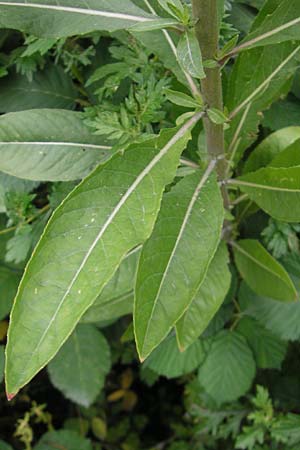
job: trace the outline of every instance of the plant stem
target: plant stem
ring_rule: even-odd
[[[219,32],[218,19],[217,0],[192,0],[193,14],[196,23],[195,30],[204,61],[214,59],[217,53],[218,48]],[[206,117],[204,123],[207,149],[210,159],[218,158],[217,171],[219,180],[223,180],[226,174],[227,162],[225,158],[224,143],[224,132],[223,125],[216,125]],[[201,88],[203,97],[205,102],[209,108],[216,108],[223,111],[223,101],[221,75],[221,69],[217,67],[211,69],[205,68],[206,78],[201,80]],[[224,205],[227,209],[230,203],[226,187],[222,186],[222,193],[224,201]]]

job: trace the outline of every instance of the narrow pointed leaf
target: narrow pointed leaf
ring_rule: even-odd
[[[187,311],[177,323],[176,328],[177,339],[180,349],[184,350],[196,340],[205,330],[223,302],[228,290],[230,286],[231,276],[228,266],[229,259],[227,249],[225,244],[221,244],[218,249],[211,262],[203,282],[200,287]]]
[[[258,241],[249,239],[241,240],[234,244],[234,254],[237,267],[241,275],[249,286],[258,294],[282,301],[295,301],[298,297],[297,291],[290,277],[282,265],[271,256]]]
[[[121,2],[117,0],[87,0],[83,2],[79,0],[62,0],[58,1],[54,0],[13,0],[7,1],[0,1],[0,28],[11,28],[33,34],[39,37],[53,37],[55,38],[87,33],[97,30],[115,31],[121,29],[126,29],[137,23],[155,18],[138,7],[131,0],[122,0]]]
[[[239,55],[235,63],[229,80],[225,104],[230,113],[233,117],[230,123],[230,127],[225,134],[225,138],[231,152],[235,152],[235,162],[239,161],[242,154],[245,149],[256,140],[258,130],[258,126],[263,117],[261,113],[282,96],[287,94],[289,87],[288,83],[292,78],[299,63],[300,47],[296,44],[287,42],[271,47],[264,47],[247,50]],[[257,68],[253,73],[253,67]]]
[[[78,404],[87,407],[93,403],[104,385],[105,377],[109,371],[111,366],[109,345],[103,335],[93,325],[79,325],[72,334],[49,365],[48,370],[52,384],[64,394],[64,396]]]
[[[8,394],[15,393],[24,385],[44,366],[50,361],[71,333],[85,311],[92,305],[104,286],[110,279],[129,250],[135,247],[149,237],[155,221],[164,188],[174,177],[181,153],[189,138],[189,130],[199,117],[199,115],[178,130],[166,130],[159,137],[128,147],[124,154],[116,154],[104,165],[100,166],[77,187],[72,192],[52,216],[30,260],[20,285],[11,316],[7,349],[6,372],[6,385]]]
[[[84,125],[79,113],[65,110],[49,109],[38,109],[21,112],[10,113],[0,117],[0,170],[8,174],[25,179],[47,181],[65,181],[82,178],[86,175],[98,164],[106,160],[112,153],[111,148],[103,138],[95,135]]]
[[[186,31],[181,37],[177,47],[177,54],[178,60],[182,68],[186,71],[193,77],[201,79],[206,77],[204,70],[202,62],[202,57],[199,45],[195,35],[192,31]]]
[[[219,242],[224,213],[221,195],[214,175],[209,176],[208,171],[203,172],[198,171],[191,175],[187,176],[174,187],[165,197],[153,233],[142,249],[137,276],[135,297],[134,318],[135,335],[138,352],[141,359],[145,359],[151,352],[167,335],[177,321],[188,307],[204,278],[209,265],[213,257]]]
[[[242,191],[249,195],[250,199],[257,203],[261,208],[271,216],[278,220],[289,222],[300,222],[300,166],[295,167],[279,167],[281,168],[268,167],[242,176],[234,180],[234,184],[238,185]]]
[[[124,258],[115,274],[104,288],[93,304],[82,317],[81,322],[88,323],[92,323],[116,319],[124,315],[131,313],[133,309],[134,291],[134,285],[137,266],[141,248],[137,248]]]

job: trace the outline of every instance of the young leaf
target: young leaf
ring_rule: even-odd
[[[175,104],[179,106],[182,106],[188,108],[193,108],[191,109],[199,108],[202,104],[202,100],[201,102],[200,98],[198,102],[192,97],[182,92],[176,91],[169,89],[167,89],[164,91],[168,100]]]
[[[132,32],[146,32],[154,30],[160,30],[166,28],[173,27],[179,24],[178,20],[169,18],[170,19],[164,19],[160,18],[155,20],[140,22],[130,28],[131,33]]]
[[[102,137],[93,135],[83,123],[80,113],[65,110],[47,109],[37,109],[21,112],[10,113],[0,117],[0,150],[1,154],[0,165],[0,170],[8,174],[18,177],[32,180],[53,181],[64,181],[82,178],[98,164],[106,160],[112,153],[111,148]]]
[[[85,323],[93,323],[116,319],[124,315],[131,313],[133,309],[134,289],[134,284],[138,260],[140,255],[140,249],[139,247],[128,254],[121,263],[118,269],[114,275],[97,298],[91,307],[87,311],[82,318],[81,321]]]
[[[52,37],[57,38],[87,33],[98,30],[113,31],[123,29],[127,29],[131,26],[137,23],[157,19],[137,6],[130,0],[111,0],[108,2],[105,0],[87,0],[84,2],[79,2],[75,5],[66,0],[55,1],[51,0],[40,0],[34,1],[30,0],[10,1],[5,0],[0,2],[0,28],[11,28],[32,34],[38,37]]]
[[[205,172],[198,171],[184,178],[164,197],[161,209],[151,237],[144,245],[139,262],[136,284],[134,314],[134,324],[137,349],[141,360],[145,359],[162,340],[167,336],[171,329],[187,308],[193,299],[204,278],[209,265],[213,257],[219,242],[224,213],[222,200],[215,176],[208,173],[212,170],[213,164]]]
[[[48,371],[52,384],[63,393],[65,397],[80,405],[87,407],[93,403],[104,385],[105,377],[109,371],[111,366],[109,345],[103,335],[93,325],[78,325],[74,331],[48,366]]]
[[[175,378],[191,372],[197,368],[203,361],[205,357],[205,351],[202,343],[200,340],[196,340],[186,351],[182,352],[179,351],[176,341],[176,337],[174,335],[170,335],[156,348],[143,365],[143,368],[148,368],[160,375],[170,378]]]
[[[270,164],[275,157],[287,147],[300,138],[300,127],[287,127],[277,131],[271,134],[260,143],[254,150],[250,155],[248,159],[245,164],[243,172],[246,173],[255,171],[261,168]]]
[[[172,16],[178,19],[183,12],[183,6],[180,0],[158,0],[158,2],[162,8]]]
[[[197,115],[178,130],[166,130],[159,136],[127,148],[124,155],[116,154],[105,164],[99,167],[77,186],[52,216],[32,256],[20,285],[13,309],[10,323],[6,364],[6,383],[8,395],[14,394],[32,378],[40,369],[50,361],[71,333],[84,312],[90,307],[105,285],[113,275],[126,253],[144,241],[151,233],[160,205],[161,198],[165,185],[171,182],[175,174],[181,153],[189,138],[190,127],[202,116]]]
[[[209,108],[207,112],[209,119],[214,123],[219,125],[222,124],[226,123],[226,122],[228,119],[224,113],[216,108]]]
[[[186,31],[181,37],[178,44],[177,49],[177,54],[178,60],[182,68],[185,70],[193,77],[201,79],[206,77],[203,66],[201,53],[199,45],[194,32],[190,31]]]
[[[30,83],[25,75],[12,74],[4,78],[0,82],[0,111],[6,113],[41,108],[73,109],[75,105],[75,101],[78,95],[71,78],[60,66],[48,66],[42,71],[35,73]]]
[[[271,167],[263,168],[257,171],[241,176],[231,182],[239,186],[242,192],[244,192],[266,212],[275,219],[287,222],[300,222],[300,166],[284,168],[286,167],[275,168]]]
[[[294,301],[298,299],[298,294],[292,281],[285,269],[270,255],[258,241],[249,239],[239,240],[233,247],[236,265],[241,275],[249,286],[258,294],[276,299],[282,301]]]
[[[252,352],[247,343],[246,339],[238,333],[225,330],[223,330],[214,338],[204,363],[200,367],[198,375],[198,379],[205,390],[215,401],[219,405],[223,403],[235,400],[246,393],[250,387],[255,374],[255,364]]]
[[[255,360],[258,368],[265,369],[280,369],[287,350],[287,342],[282,341],[262,326],[256,321],[245,316],[239,323],[237,329],[238,332],[245,337],[254,354]]]
[[[176,324],[176,331],[178,344],[180,349],[185,349],[191,344],[203,333],[214,316],[219,309],[225,297],[230,286],[231,276],[228,266],[228,252],[225,244],[220,244],[219,248],[210,264],[205,277],[191,304],[186,312]]]

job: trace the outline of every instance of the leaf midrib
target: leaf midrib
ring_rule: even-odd
[[[115,19],[119,19],[131,21],[139,21],[141,22],[146,21],[150,21],[153,19],[145,17],[122,13],[113,13],[115,12],[97,10],[72,7],[55,5],[49,5],[36,3],[6,2],[0,2],[0,6],[25,7],[23,8],[30,7],[28,8],[44,9],[58,11],[74,13],[86,15],[91,16],[98,16],[110,18]]]
[[[140,356],[144,355],[144,349],[145,343],[149,330],[150,326],[152,325],[152,321],[161,290],[170,267],[175,254],[189,219],[190,215],[195,204],[202,189],[210,175],[216,164],[216,160],[212,160],[200,181],[196,187],[190,202],[189,203],[185,214],[176,240],[173,249],[171,253],[165,270],[158,288],[154,301],[149,320],[148,321],[146,331],[144,337],[142,350]]]

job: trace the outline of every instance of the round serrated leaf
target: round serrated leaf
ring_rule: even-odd
[[[250,387],[255,374],[255,364],[252,352],[245,338],[236,332],[224,330],[214,337],[214,339],[212,343],[206,359],[199,369],[198,377],[201,384],[209,395],[214,399],[217,404],[233,401],[246,393]]]
[[[92,325],[79,325],[72,334],[56,356],[48,366],[48,370],[52,384],[64,393],[66,397],[79,404],[87,407],[93,402],[103,387],[106,374],[109,372],[111,363],[110,358],[110,350],[107,342],[103,335]]]
[[[194,370],[201,364],[205,356],[205,352],[202,344],[200,340],[198,340],[194,343],[184,352],[180,352],[177,345],[176,338],[174,335],[170,335],[157,347],[145,362],[143,366],[144,368],[148,368],[160,375],[162,375],[168,378],[173,378],[181,376]]]

